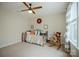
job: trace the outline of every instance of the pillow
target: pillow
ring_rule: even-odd
[[[30,35],[30,32],[27,32],[27,35]]]
[[[30,33],[31,35],[35,35],[35,31],[31,31]]]
[[[35,35],[37,35],[38,34],[36,29],[35,31]]]

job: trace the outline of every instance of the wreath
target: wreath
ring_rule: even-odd
[[[42,23],[42,19],[40,18],[38,18],[37,21],[38,24]]]

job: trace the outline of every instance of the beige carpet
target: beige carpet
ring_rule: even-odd
[[[48,47],[46,44],[44,47],[32,44],[27,43],[23,43],[21,42],[7,47],[1,48],[0,49],[0,56],[3,57],[66,57],[66,55],[61,49],[57,50],[56,47]]]

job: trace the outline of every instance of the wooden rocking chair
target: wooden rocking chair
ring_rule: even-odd
[[[61,33],[60,32],[56,32],[55,34],[54,32],[53,38],[53,42],[58,48],[58,50],[61,46]]]

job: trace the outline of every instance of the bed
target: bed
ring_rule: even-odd
[[[44,41],[45,43],[43,35],[40,35],[40,31],[38,30],[34,30],[32,31],[27,31],[26,34],[27,32],[26,42],[27,42],[40,45],[44,45]]]

